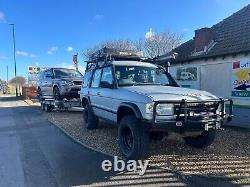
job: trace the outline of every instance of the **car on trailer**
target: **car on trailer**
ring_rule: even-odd
[[[49,68],[39,73],[39,75],[37,92],[39,100],[40,100],[42,110],[50,111],[55,108],[66,109],[77,106],[80,106],[80,101],[79,99],[80,97],[78,92],[80,91],[82,83],[82,74],[78,71],[74,69],[60,68]]]
[[[83,114],[84,118],[84,126],[88,129],[94,129],[98,127],[98,120],[103,119],[118,126],[118,139],[120,151],[122,156],[127,159],[140,159],[146,157],[149,149],[149,142],[151,135],[156,134],[159,136],[163,134],[168,135],[181,136],[188,145],[199,148],[203,148],[209,146],[214,140],[216,131],[222,128],[232,117],[232,100],[219,98],[209,92],[179,87],[168,71],[169,68],[165,68],[156,64],[157,59],[144,59],[131,52],[122,52],[107,48],[104,48],[99,51],[94,53],[87,65],[83,83],[80,93],[80,97],[84,110]],[[225,103],[229,102],[229,110],[227,114],[226,110]]]

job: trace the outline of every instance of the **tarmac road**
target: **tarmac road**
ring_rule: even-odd
[[[21,100],[17,100],[12,97],[0,97],[0,186],[66,186],[90,185],[99,186],[103,185],[114,186],[118,185],[129,186],[138,184],[144,186],[148,185],[152,186],[184,186],[188,185],[195,186],[231,186],[232,184],[222,181],[206,178],[196,176],[184,177],[173,171],[168,171],[161,169],[157,169],[153,168],[149,169],[145,175],[141,177],[136,174],[131,173],[125,174],[120,174],[113,172],[105,172],[101,170],[101,165],[102,161],[107,159],[112,161],[113,158],[100,153],[95,152],[76,143],[64,134],[52,124],[45,119],[35,108],[29,106]]]

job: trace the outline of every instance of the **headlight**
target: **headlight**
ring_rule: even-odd
[[[62,83],[61,81],[62,85],[67,85],[71,86],[74,85],[73,81],[62,81]]]
[[[158,104],[156,107],[156,115],[173,115],[174,113],[174,105],[172,104]]]
[[[146,104],[146,110],[145,110],[147,114],[153,114],[153,111],[154,103],[150,103]]]

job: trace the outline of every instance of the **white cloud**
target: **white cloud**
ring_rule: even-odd
[[[189,30],[189,28],[183,28],[183,32],[188,32]]]
[[[54,52],[58,51],[58,47],[52,46],[54,47],[50,47],[47,52],[50,56],[51,55],[55,53]]]
[[[0,12],[0,23],[5,23],[6,22],[5,15],[1,10]]]
[[[96,14],[93,19],[96,20],[100,20],[104,19],[104,15],[100,14]]]
[[[0,59],[4,60],[8,58],[7,57],[3,55],[2,56],[1,54]]]
[[[18,51],[20,50],[16,51],[16,55],[25,57],[36,58],[37,56],[35,54],[29,53],[25,51]]]
[[[38,57],[34,54],[29,54],[29,57],[34,58]]]
[[[146,31],[145,38],[148,39],[152,38],[155,34],[156,33],[152,31],[152,28],[150,28],[150,29],[147,33]]]
[[[60,68],[61,68],[75,69],[75,66],[74,66],[72,61],[72,64],[67,63],[63,62],[62,63],[56,64],[55,67]],[[79,65],[78,70],[83,74],[85,71],[85,66]]]
[[[66,51],[70,52],[74,50],[74,48],[70,46],[69,45],[66,49]]]
[[[28,56],[28,52],[24,51],[16,51],[16,55],[26,57]]]

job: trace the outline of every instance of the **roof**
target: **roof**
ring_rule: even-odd
[[[116,66],[139,66],[148,67],[157,68],[157,66],[151,63],[146,62],[134,61],[112,61],[111,63]]]
[[[176,62],[189,61],[197,59],[208,58],[213,57],[224,56],[228,55],[233,54],[245,53],[250,52],[250,4],[245,7],[217,24],[211,27],[211,28],[214,33],[214,39],[215,45],[208,52],[195,56],[191,56],[191,53],[194,52],[194,38],[182,44],[170,52],[178,52],[178,57],[171,62]]]

